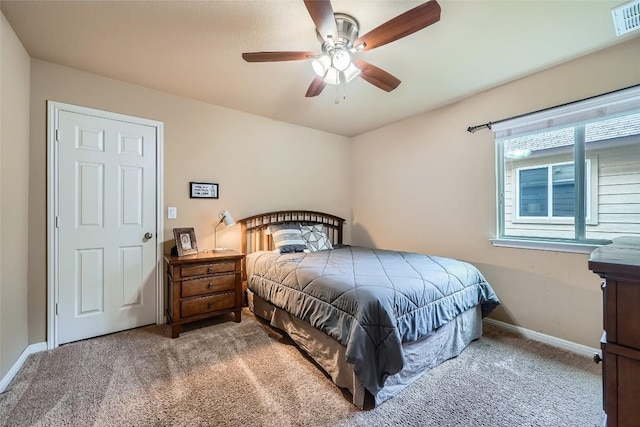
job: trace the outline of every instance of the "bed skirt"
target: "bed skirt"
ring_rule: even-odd
[[[455,357],[474,340],[482,336],[482,320],[481,307],[477,306],[464,312],[429,335],[418,341],[403,344],[404,358],[404,367],[400,372],[388,377],[383,388],[372,398],[376,407],[396,395],[430,369],[451,358]],[[352,396],[352,402],[361,409],[364,409],[366,395],[371,395],[360,382],[353,371],[353,365],[346,362],[345,349],[339,342],[294,316],[274,306],[247,289],[249,309],[256,315],[270,322],[271,325],[287,333],[296,344],[308,354],[331,378],[336,385],[349,391]]]

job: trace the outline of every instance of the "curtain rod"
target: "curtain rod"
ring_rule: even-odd
[[[480,125],[472,126],[467,127],[467,132],[474,133],[478,130],[485,128],[492,129],[492,125],[495,124],[510,120],[545,111],[577,103],[591,99],[629,89],[637,87],[640,87],[640,84],[636,84],[631,86],[597,95],[574,101],[550,107],[527,113],[511,117],[505,118],[495,121],[490,121],[486,123]]]
[[[467,129],[467,131],[471,133],[475,133],[478,130],[485,128],[491,129],[492,127],[492,122],[487,122],[487,123],[480,125],[473,126],[469,126]]]

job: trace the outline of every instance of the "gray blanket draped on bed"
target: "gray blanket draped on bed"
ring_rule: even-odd
[[[248,286],[256,294],[319,329],[345,346],[348,362],[354,364],[354,371],[364,386],[375,396],[383,386],[387,377],[400,371],[404,364],[402,343],[419,340],[471,307],[481,304],[484,317],[499,304],[499,300],[480,272],[471,264],[453,259],[403,252],[357,247],[337,249],[307,253],[282,254],[264,253],[248,259]]]

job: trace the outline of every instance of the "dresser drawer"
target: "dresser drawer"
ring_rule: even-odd
[[[236,261],[222,261],[224,262],[219,262],[207,264],[199,264],[191,266],[183,266],[181,272],[181,277],[187,277],[210,274],[216,273],[231,272],[236,270]]]
[[[616,284],[615,295],[616,300],[615,325],[616,330],[615,339],[615,343],[628,347],[636,349],[640,349],[640,282],[618,280]],[[609,336],[610,326],[607,324],[607,331]],[[609,342],[614,340],[608,337]],[[611,295],[606,296],[611,298]]]
[[[630,348],[605,342],[602,346],[603,356],[603,373],[605,410],[608,417],[608,426],[629,427],[640,426],[640,413],[637,409],[640,404],[640,384],[637,380],[640,376],[640,350]]]
[[[183,298],[201,295],[205,295],[218,292],[230,290],[235,290],[236,282],[236,274],[227,274],[225,275],[219,275],[196,279],[186,280],[182,282],[181,295]]]
[[[181,311],[182,317],[187,317],[222,310],[233,308],[235,304],[235,292],[230,292],[211,296],[184,300],[181,303]]]

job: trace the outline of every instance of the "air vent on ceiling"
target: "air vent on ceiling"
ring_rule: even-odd
[[[633,31],[640,29],[640,0],[634,0],[617,7],[612,10],[614,25],[616,31],[616,35],[620,36]]]

